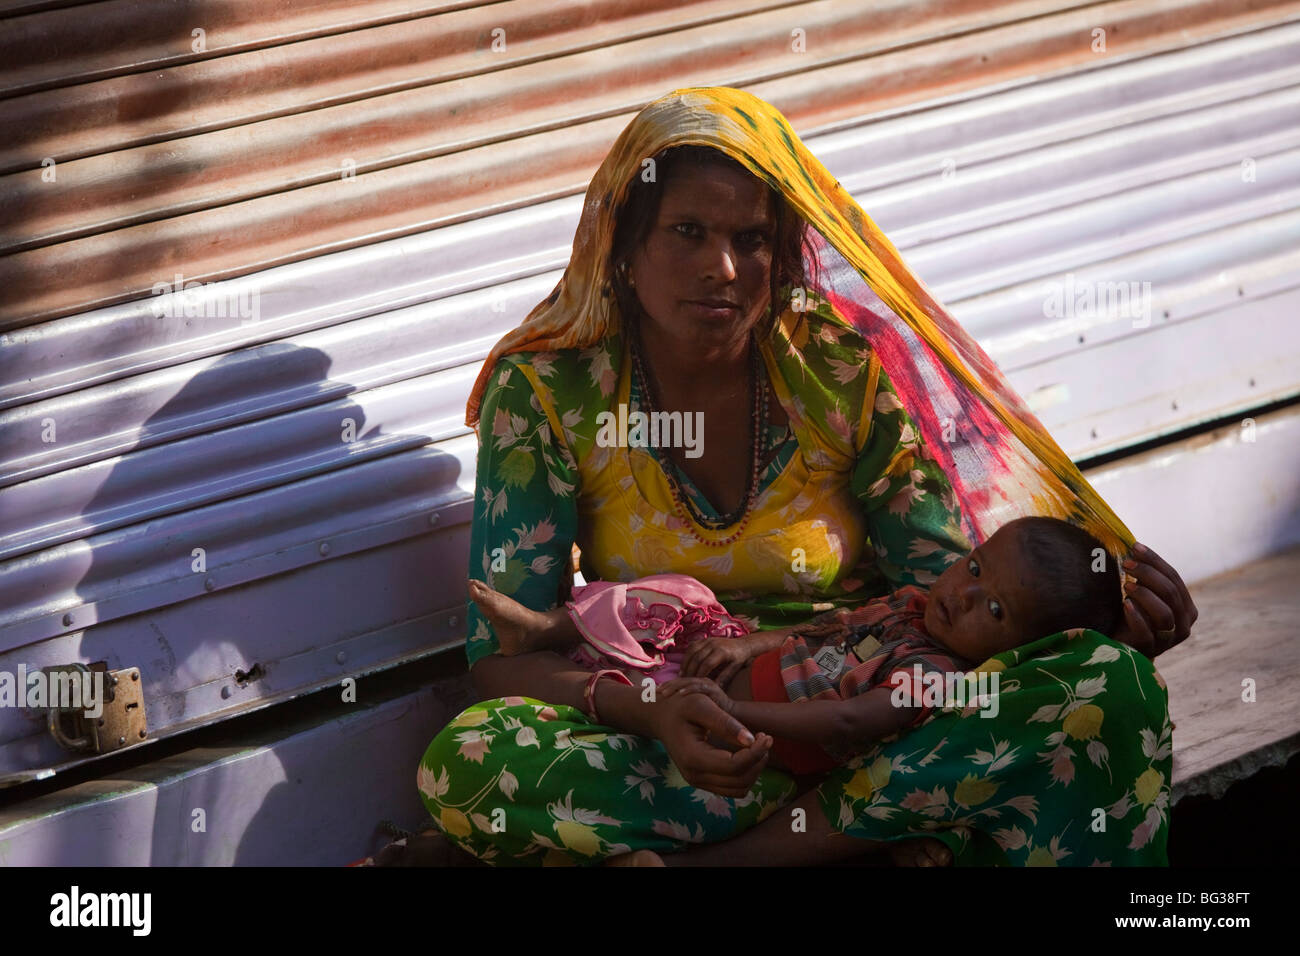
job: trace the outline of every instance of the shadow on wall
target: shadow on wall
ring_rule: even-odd
[[[123,457],[81,512],[101,536],[141,530],[148,536],[144,560],[157,563],[156,547],[190,572],[219,578],[241,545],[256,541],[255,559],[285,540],[311,544],[315,535],[308,521],[338,516],[311,508],[331,503],[320,477],[430,442],[426,435],[387,436],[379,426],[367,430],[365,409],[349,397],[356,387],[329,379],[330,357],[320,350],[277,342],[229,354],[197,373],[144,423],[136,449]],[[283,693],[304,681],[293,656],[388,625],[417,599],[432,610],[464,601],[463,587],[430,587],[419,566],[382,578],[391,567],[376,549],[361,554],[376,570],[363,580],[338,579],[355,555],[321,559],[291,570],[257,572],[256,579],[98,625],[81,632],[71,659],[106,660],[110,669],[140,666],[152,726],[180,724],[242,701],[253,707],[261,694]],[[155,865],[276,862],[276,849],[296,835],[321,837],[313,813],[337,814],[338,794],[302,793],[295,781],[314,773],[310,754],[298,754],[284,767],[278,752],[249,780],[240,771],[196,774],[184,784],[181,796],[156,801],[151,861]],[[419,751],[411,740],[396,748],[384,739],[352,740],[334,759],[340,790],[383,776],[385,759],[409,782],[409,805],[420,808],[414,781]],[[81,600],[91,604],[119,593],[125,568],[119,558],[110,565],[93,562],[76,587]],[[426,478],[432,495],[460,470],[456,457],[437,453]],[[231,395],[250,396],[243,421],[221,427],[210,420],[213,409],[229,410]],[[451,583],[465,581],[464,555],[441,549],[436,560],[459,564],[436,578]],[[48,846],[47,860],[68,863],[85,859],[84,848]],[[267,415],[255,407],[259,396],[278,401],[294,395],[293,407]],[[398,543],[432,555],[430,535]],[[185,531],[169,532],[166,515],[185,513]],[[207,833],[193,830],[194,808],[204,808]],[[177,428],[200,422],[207,430],[175,438]],[[245,834],[239,847],[218,844],[233,831]],[[195,548],[202,548],[205,570],[195,571]],[[273,508],[263,493],[280,488]],[[153,484],[166,492],[152,497],[143,491]],[[439,728],[431,716],[425,743]],[[333,586],[320,586],[320,574],[332,575]],[[404,805],[390,811],[397,817],[411,809]],[[335,678],[331,671],[317,674],[318,681]]]

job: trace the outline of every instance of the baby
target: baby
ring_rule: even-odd
[[[970,554],[948,567],[928,591],[911,585],[852,609],[839,609],[794,627],[750,633],[713,600],[712,592],[690,577],[663,574],[624,585],[602,582],[577,589],[566,607],[537,613],[477,581],[470,581],[470,595],[493,625],[505,656],[544,649],[567,650],[571,659],[593,670],[612,666],[634,677],[653,676],[661,698],[677,693],[705,693],[754,733],[765,732],[774,737],[770,766],[800,774],[824,772],[878,741],[921,724],[932,711],[913,675],[969,670],[999,653],[1068,628],[1084,627],[1111,635],[1122,617],[1122,597],[1117,573],[1102,545],[1087,532],[1058,519],[1031,517],[1010,521]]]

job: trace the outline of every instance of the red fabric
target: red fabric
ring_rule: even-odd
[[[774,737],[772,751],[777,760],[791,772],[798,775],[824,773],[838,766],[838,762],[821,748],[815,744]],[[754,659],[751,666],[751,695],[754,701],[790,704],[782,677],[781,668],[781,651],[779,647]]]

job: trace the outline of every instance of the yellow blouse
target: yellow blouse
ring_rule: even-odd
[[[598,414],[628,404],[632,379],[626,345],[616,333],[590,349],[510,354],[501,360],[485,394],[469,572],[530,607],[549,609],[565,599],[571,546],[579,544],[584,578],[629,581],[655,573],[688,573],[710,587],[728,608],[757,626],[778,626],[840,604],[852,604],[903,584],[927,584],[968,548],[954,494],[865,340],[819,311],[830,309],[824,302],[817,312],[787,312],[759,349],[778,399],[788,416],[798,447],[777,476],[761,488],[751,515],[739,538],[722,548],[705,545],[698,538],[719,541],[735,533],[688,526],[675,510],[666,476],[650,450],[598,442]],[[497,648],[489,623],[471,606],[467,647],[471,662]]]

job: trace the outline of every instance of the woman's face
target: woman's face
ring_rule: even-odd
[[[628,261],[635,291],[656,335],[680,349],[717,356],[739,352],[750,331],[767,311],[775,225],[768,187],[755,177],[723,165],[686,166],[665,183],[657,217],[644,241]]]

